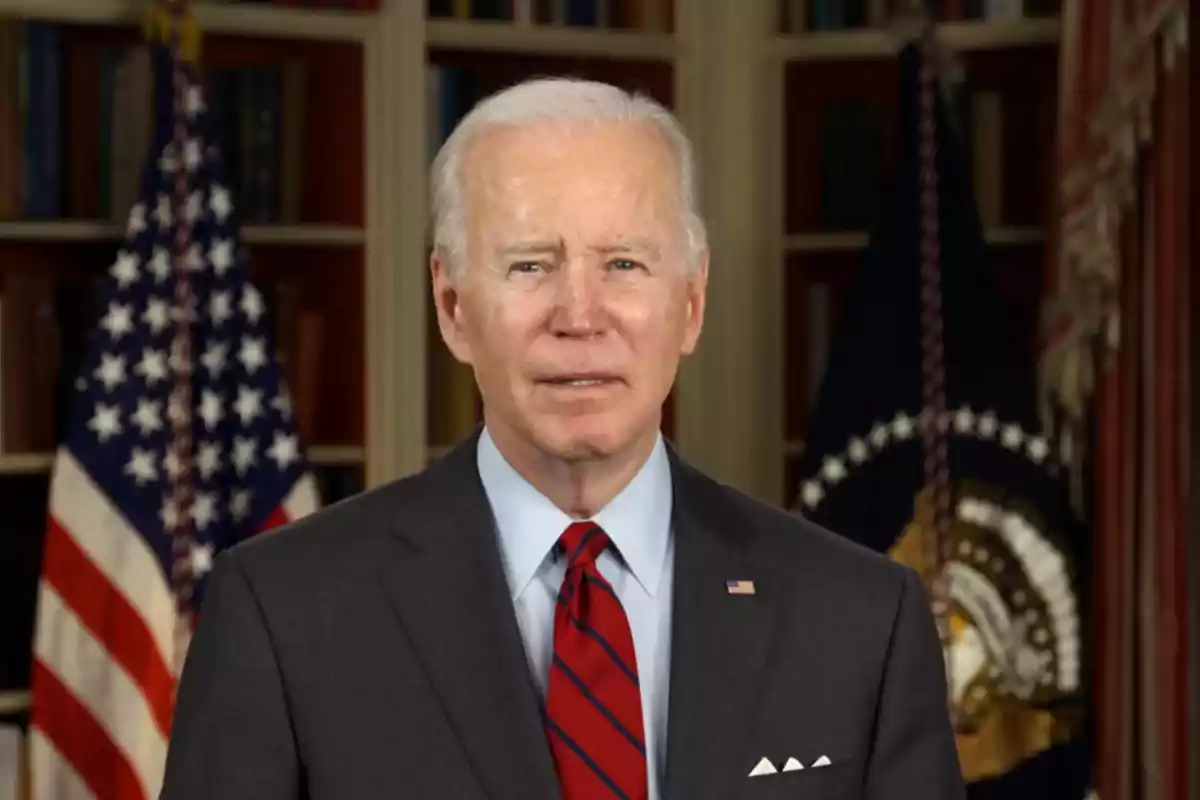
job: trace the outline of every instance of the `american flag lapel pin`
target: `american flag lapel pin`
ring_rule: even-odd
[[[726,585],[727,593],[731,595],[754,595],[756,591],[754,582],[749,580],[727,580]]]

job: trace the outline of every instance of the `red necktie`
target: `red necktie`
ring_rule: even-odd
[[[574,523],[559,538],[569,562],[555,611],[554,650],[548,685],[546,719],[547,732],[564,800],[596,800],[602,798],[644,800],[648,793],[642,710],[633,640],[625,611],[610,585],[597,569],[595,560],[610,544],[608,536],[594,523]]]

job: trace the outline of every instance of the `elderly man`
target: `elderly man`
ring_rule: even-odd
[[[950,800],[964,795],[948,716],[940,646],[916,574],[780,510],[761,505],[689,467],[660,434],[660,412],[681,358],[696,347],[704,317],[708,251],[696,200],[690,144],[671,115],[657,104],[599,83],[544,79],[516,86],[479,104],[448,139],[434,164],[435,247],[430,268],[441,335],[453,355],[473,368],[485,407],[483,428],[425,471],[366,493],[224,554],[218,561],[182,679],[162,798],[169,800],[341,800],[391,797],[448,800],[805,798]]]

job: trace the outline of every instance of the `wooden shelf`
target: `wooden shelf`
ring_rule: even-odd
[[[15,454],[0,454],[0,475],[35,475],[49,472],[53,465],[54,453],[17,453]],[[354,466],[364,464],[366,459],[365,448],[357,446],[324,446],[318,445],[308,448],[309,461],[315,466]]]
[[[799,234],[785,237],[782,249],[786,253],[810,253],[854,251],[864,249],[867,245],[869,237],[866,232],[838,232],[833,233]],[[1044,232],[1039,228],[1013,227],[1002,227],[985,231],[985,238],[988,245],[1005,246],[1035,245],[1044,242]]]
[[[773,42],[774,53],[785,61],[808,61],[887,57],[898,53],[904,43],[904,38],[887,29],[854,29],[854,30],[808,33],[777,36]],[[950,49],[959,51],[997,49],[1040,45],[1058,42],[1060,34],[1060,22],[1056,17],[994,22],[957,22],[938,25],[938,39]]]
[[[26,690],[12,690],[10,691],[0,691],[0,715],[11,715],[24,712],[29,709],[31,701],[31,693]]]
[[[376,26],[375,14],[371,12],[313,10],[263,5],[211,4],[197,3],[193,5],[197,21],[205,34],[219,33],[293,39],[366,41]],[[127,25],[140,23],[140,14],[147,4],[141,0],[0,0],[0,15],[11,15],[62,23],[85,24]]]
[[[678,48],[675,37],[670,34],[615,30],[595,30],[545,25],[527,25],[510,22],[470,21],[443,19],[432,19],[427,22],[426,39],[428,48],[437,48],[526,54],[542,56],[551,55],[633,60],[671,60],[676,56]]]
[[[27,475],[45,473],[51,469],[54,457],[52,453],[16,453],[12,454],[0,453],[0,475]]]
[[[50,221],[22,221],[0,222],[0,241],[45,242],[118,242],[124,237],[124,226],[114,222],[83,220],[54,220]],[[361,228],[331,225],[249,225],[242,228],[241,237],[246,244],[269,246],[307,246],[348,247],[362,245],[365,241],[365,233]]]
[[[317,466],[354,466],[364,464],[366,459],[365,448],[353,445],[341,446],[322,446],[318,445],[308,448],[308,457],[310,462]]]

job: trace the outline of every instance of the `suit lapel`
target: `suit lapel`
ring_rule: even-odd
[[[740,528],[745,523],[719,500],[721,489],[673,458],[675,474],[675,524],[676,550],[669,704],[667,780],[668,797],[674,800],[728,797],[731,779],[745,775],[753,765],[746,763],[745,741],[758,701],[762,675],[775,616],[770,573],[752,563],[749,554],[751,531]],[[728,594],[726,580],[754,581],[754,595]]]
[[[540,706],[512,608],[486,497],[478,480],[474,458],[476,437],[472,437],[420,479],[416,509],[396,524],[399,556],[382,565],[381,578],[393,607],[423,666],[471,763],[490,796],[498,800],[515,797],[546,800],[558,797],[557,783],[542,724]]]

